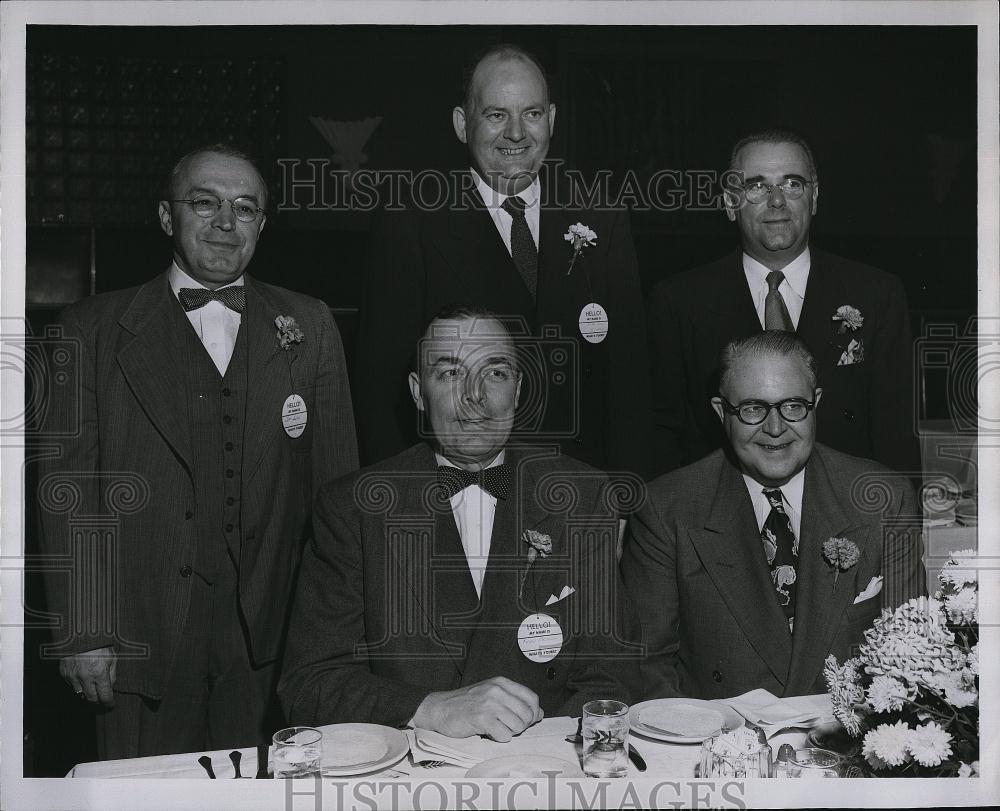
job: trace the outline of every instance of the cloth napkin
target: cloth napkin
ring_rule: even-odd
[[[495,754],[495,743],[476,736],[465,738],[452,738],[433,731],[422,729],[405,730],[414,761],[440,760],[454,765],[469,767]]]
[[[828,694],[800,696],[780,698],[764,689],[755,689],[740,696],[722,700],[750,722],[761,726],[774,727],[774,730],[766,730],[769,736],[779,729],[793,727],[804,727],[813,726],[818,720],[832,718],[832,706]]]

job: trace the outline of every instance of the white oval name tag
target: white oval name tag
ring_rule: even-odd
[[[282,422],[286,434],[293,438],[300,436],[306,427],[308,416],[306,405],[302,397],[296,394],[291,394],[285,399],[282,409]]]
[[[552,660],[559,654],[563,641],[563,632],[557,620],[548,614],[536,613],[525,618],[521,623],[518,630],[518,644],[523,654],[531,661],[542,663]]]
[[[584,306],[579,317],[579,327],[582,337],[590,343],[601,343],[608,335],[609,323],[607,313],[600,304],[593,302]]]

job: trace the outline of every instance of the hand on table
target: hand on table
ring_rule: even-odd
[[[541,720],[544,714],[539,705],[537,695],[530,689],[504,677],[494,677],[456,690],[431,693],[421,702],[412,720],[413,726],[438,732],[444,735],[458,738],[484,734],[497,742],[506,742],[529,726]]]
[[[60,674],[76,693],[90,702],[108,707],[114,706],[113,686],[116,678],[116,654],[110,646],[65,657],[60,661]]]

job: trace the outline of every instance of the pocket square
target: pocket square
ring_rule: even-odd
[[[864,361],[864,347],[862,339],[852,339],[838,361],[837,365],[840,366],[859,364]]]
[[[546,602],[546,606],[551,605],[564,599],[575,592],[575,588],[568,585],[565,585],[558,596],[554,594],[551,595]]]
[[[883,576],[876,576],[871,578],[870,582],[863,591],[858,594],[853,603],[858,604],[878,595],[881,591],[883,583]]]

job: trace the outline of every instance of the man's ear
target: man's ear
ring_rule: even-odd
[[[408,378],[409,389],[418,411],[424,411],[424,406],[421,391],[421,385],[419,375],[415,372],[410,372]]]
[[[259,237],[263,229],[266,222],[266,215],[261,214],[260,220],[258,228],[258,232],[257,236]]]
[[[818,406],[823,390],[822,388],[816,387],[814,394],[814,409]]]
[[[812,188],[812,199],[811,214],[816,215],[818,208],[819,186],[818,181],[814,181]]]
[[[717,396],[710,399],[711,404],[713,408],[717,414],[721,422],[724,422],[725,417],[725,413],[722,404],[721,398]]]
[[[515,411],[518,406],[521,390],[523,379],[523,374],[518,370],[518,376],[516,386],[514,402]]]
[[[554,130],[554,124],[556,116],[556,105],[553,103],[549,103],[549,132],[550,138],[553,134]]]
[[[456,106],[453,110],[453,128],[458,139],[463,143],[467,143],[466,128],[466,114],[462,106]]]
[[[159,201],[158,211],[158,215],[162,229],[166,235],[171,236],[173,235],[172,228],[172,220],[169,201]]]

